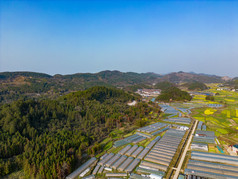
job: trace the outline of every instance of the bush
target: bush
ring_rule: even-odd
[[[138,127],[142,127],[145,126],[146,122],[145,120],[139,119],[137,121],[136,119],[136,124]]]
[[[212,96],[206,96],[205,100],[206,98],[206,100],[215,101],[215,98]]]

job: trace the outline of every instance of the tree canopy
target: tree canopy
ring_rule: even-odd
[[[191,91],[195,90],[199,90],[201,91],[207,89],[209,88],[204,84],[204,83],[196,81],[192,81],[194,82],[189,82],[183,85],[185,86],[189,89],[187,90],[193,90]]]
[[[168,102],[173,101],[190,101],[192,98],[189,93],[188,93],[185,91],[183,91],[176,87],[171,87],[167,89],[162,91],[161,94],[162,95],[160,95],[155,99],[158,101]]]
[[[126,102],[133,100],[137,97],[116,88],[94,87],[87,90],[68,94],[57,99],[53,100],[48,99],[40,100],[19,100],[12,103],[0,106],[0,177],[19,169],[23,169],[25,175],[35,178],[64,178],[86,159],[90,156],[101,152],[104,146],[98,144],[107,137],[111,131],[122,126],[135,124],[139,120],[147,116],[152,111],[159,111],[145,103],[138,102],[136,106],[127,106]]]
[[[172,87],[176,87],[175,86],[174,84],[167,81],[162,81],[164,82],[160,82],[155,85],[155,88],[163,90],[166,90]]]

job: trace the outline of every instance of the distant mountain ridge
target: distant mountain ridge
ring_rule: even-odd
[[[193,72],[188,72],[190,73],[179,71],[181,72],[173,72],[168,74],[162,75],[150,72],[146,73],[127,72],[113,71],[108,70],[95,73],[78,73],[66,75],[57,74],[52,76],[44,73],[30,72],[0,72],[0,80],[12,80],[17,77],[22,76],[26,78],[42,78],[54,80],[73,80],[78,83],[89,82],[102,82],[110,84],[118,85],[122,84],[131,85],[141,83],[155,83],[161,81],[168,81],[174,83],[186,82],[197,81],[205,83],[218,83],[223,82],[229,80],[229,77],[223,77],[215,75],[203,74],[201,73],[197,74]]]
[[[161,78],[161,80],[166,81],[172,82],[172,83],[189,82],[196,81],[204,83],[219,83],[224,82],[223,77],[214,75],[200,74],[192,73],[188,73],[180,71],[181,72],[175,72],[165,75]]]
[[[105,70],[107,71],[103,71],[96,73],[78,73],[70,75],[62,75],[61,77],[64,79],[71,79],[75,78],[79,79],[90,80],[103,81],[109,83],[121,83],[121,82],[130,84],[139,83],[143,83],[144,81],[148,81],[150,82],[160,77],[160,75],[151,73],[143,73],[127,72],[113,71]]]
[[[229,82],[226,78],[214,75],[194,74],[195,73],[177,72],[171,73],[164,75],[153,73],[141,73],[129,72],[111,71],[107,70],[96,73],[80,73],[65,75],[55,74],[57,75],[50,75],[42,73],[30,72],[0,72],[0,103],[2,102],[9,103],[20,98],[56,98],[57,96],[66,94],[71,92],[84,90],[95,86],[99,86],[114,87],[121,88],[127,91],[135,91],[139,88],[155,88],[159,82],[167,81],[173,83],[186,83],[195,81],[203,83],[220,83]]]
[[[21,76],[26,77],[30,77],[34,78],[32,77],[39,78],[49,78],[53,76],[44,73],[34,72],[22,71],[18,71],[20,72],[0,72],[0,80],[6,80],[14,78]]]

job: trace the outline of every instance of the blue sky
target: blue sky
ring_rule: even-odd
[[[33,71],[51,74],[69,74],[81,72],[96,72],[104,70],[113,70],[143,72],[153,72],[162,74],[177,71],[182,71],[234,76],[238,76],[238,1],[154,1],[150,0],[144,1],[140,0],[126,1],[101,1],[97,0],[81,1],[74,0],[70,1],[57,0],[29,0],[0,0],[0,71]]]

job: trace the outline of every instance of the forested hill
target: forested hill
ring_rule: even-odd
[[[164,81],[175,83],[196,81],[205,83],[216,82],[225,82],[221,77],[213,75],[198,74],[181,72],[176,73],[172,73],[165,75],[160,75],[153,73],[141,73],[113,71],[107,71],[109,70],[96,73],[80,73],[69,75],[60,75],[60,74],[52,76],[47,74],[30,72],[4,72],[0,73],[0,103],[9,103],[13,101],[22,98],[30,98],[28,99],[37,98],[48,98],[55,99],[57,96],[62,95],[75,91],[84,90],[94,86],[102,86],[113,87],[111,86],[122,88],[128,90],[135,91],[139,88],[143,87],[148,88],[154,88],[153,84]]]
[[[231,88],[238,89],[238,77],[235,78],[231,81],[226,82],[224,85]]]
[[[166,90],[172,87],[175,87],[175,84],[171,83],[167,81],[163,81],[158,83],[155,85],[155,88],[163,90]]]
[[[60,95],[63,95],[75,91],[84,90],[94,86],[98,86],[117,87],[123,88],[139,84],[148,84],[150,85],[155,82],[161,77],[159,75],[152,73],[135,73],[131,72],[125,73],[117,71],[102,71],[102,72],[91,74],[93,73],[82,73],[70,75],[57,75],[51,76],[46,74],[29,72],[8,72],[0,73],[0,103],[8,103],[14,100],[21,98],[54,98]]]
[[[162,76],[154,73],[142,73],[126,72],[126,73],[118,71],[112,71],[106,70],[108,71],[102,71],[98,73],[79,73],[68,75],[63,75],[57,74],[53,76],[47,74],[31,72],[4,72],[0,73],[0,80],[8,80],[8,82],[12,82],[17,78],[21,77],[25,79],[25,81],[33,82],[31,81],[34,79],[48,79],[50,83],[51,82],[66,82],[66,81],[83,85],[90,85],[90,83],[102,83],[109,84],[117,86],[118,85],[123,86],[136,84],[143,83],[147,83],[145,82],[151,83],[155,81]]]
[[[21,77],[37,78],[50,78],[53,76],[46,74],[42,73],[30,72],[1,72],[0,75],[0,80],[14,80],[14,78]]]
[[[86,86],[92,83],[110,84],[116,86],[116,85],[121,86],[131,85],[136,84],[148,84],[155,83],[159,81],[168,81],[173,83],[186,82],[196,81],[206,83],[211,83],[224,82],[223,77],[214,75],[201,74],[182,72],[175,72],[164,75],[160,75],[155,73],[141,73],[129,72],[111,71],[107,70],[96,73],[79,73],[67,75],[63,75],[57,74],[53,76],[46,74],[42,73],[28,72],[0,72],[0,81],[7,80],[6,82],[14,82],[15,79],[22,77],[27,81],[31,82],[31,80],[38,79],[48,79],[50,83],[52,81],[56,82],[60,81],[62,83],[66,81],[83,85],[84,84]]]
[[[180,90],[180,89],[174,86],[172,87],[170,87],[165,90],[162,90],[161,95],[160,95],[155,99],[158,101],[168,102],[177,101],[190,101],[192,98],[188,92]]]
[[[9,104],[1,105],[0,110],[0,177],[11,173],[16,170],[23,170],[25,176],[32,178],[64,178],[78,166],[88,157],[102,151],[104,145],[99,143],[106,138],[113,129],[124,127],[126,130],[137,121],[149,115],[151,111],[159,113],[159,107],[154,108],[145,103],[140,102],[135,106],[129,106],[125,103],[136,99],[137,97],[118,89],[102,87],[94,87],[85,91],[72,93],[54,100],[47,99],[41,100],[19,100]]]
[[[189,82],[196,81],[204,83],[221,83],[225,81],[220,76],[212,75],[203,74],[189,73],[184,72],[180,71],[182,72],[176,72],[165,75],[161,78],[161,80],[166,81],[172,82],[172,83]]]
[[[113,84],[122,85],[120,86],[136,84],[141,83],[145,83],[146,81],[149,83],[151,83],[155,81],[162,76],[154,73],[141,73],[127,72],[113,71],[105,70],[107,71],[102,71],[98,73],[80,73],[71,75],[67,75],[61,76],[61,78],[68,79],[78,79],[86,81],[102,81],[106,83]]]
[[[84,91],[74,92],[64,96],[64,100],[71,101],[77,99],[82,99],[82,98],[86,100],[94,100],[98,101],[102,103],[108,100],[109,100],[113,99],[115,103],[115,101],[124,102],[124,103],[129,101],[130,100],[135,100],[136,98],[136,97],[122,90],[100,86],[96,86]]]
[[[204,83],[196,81],[192,81],[194,82],[189,82],[182,85],[183,86],[187,88],[189,90],[193,90],[191,91],[196,90],[194,91],[199,90],[200,91],[208,89],[208,88]]]

